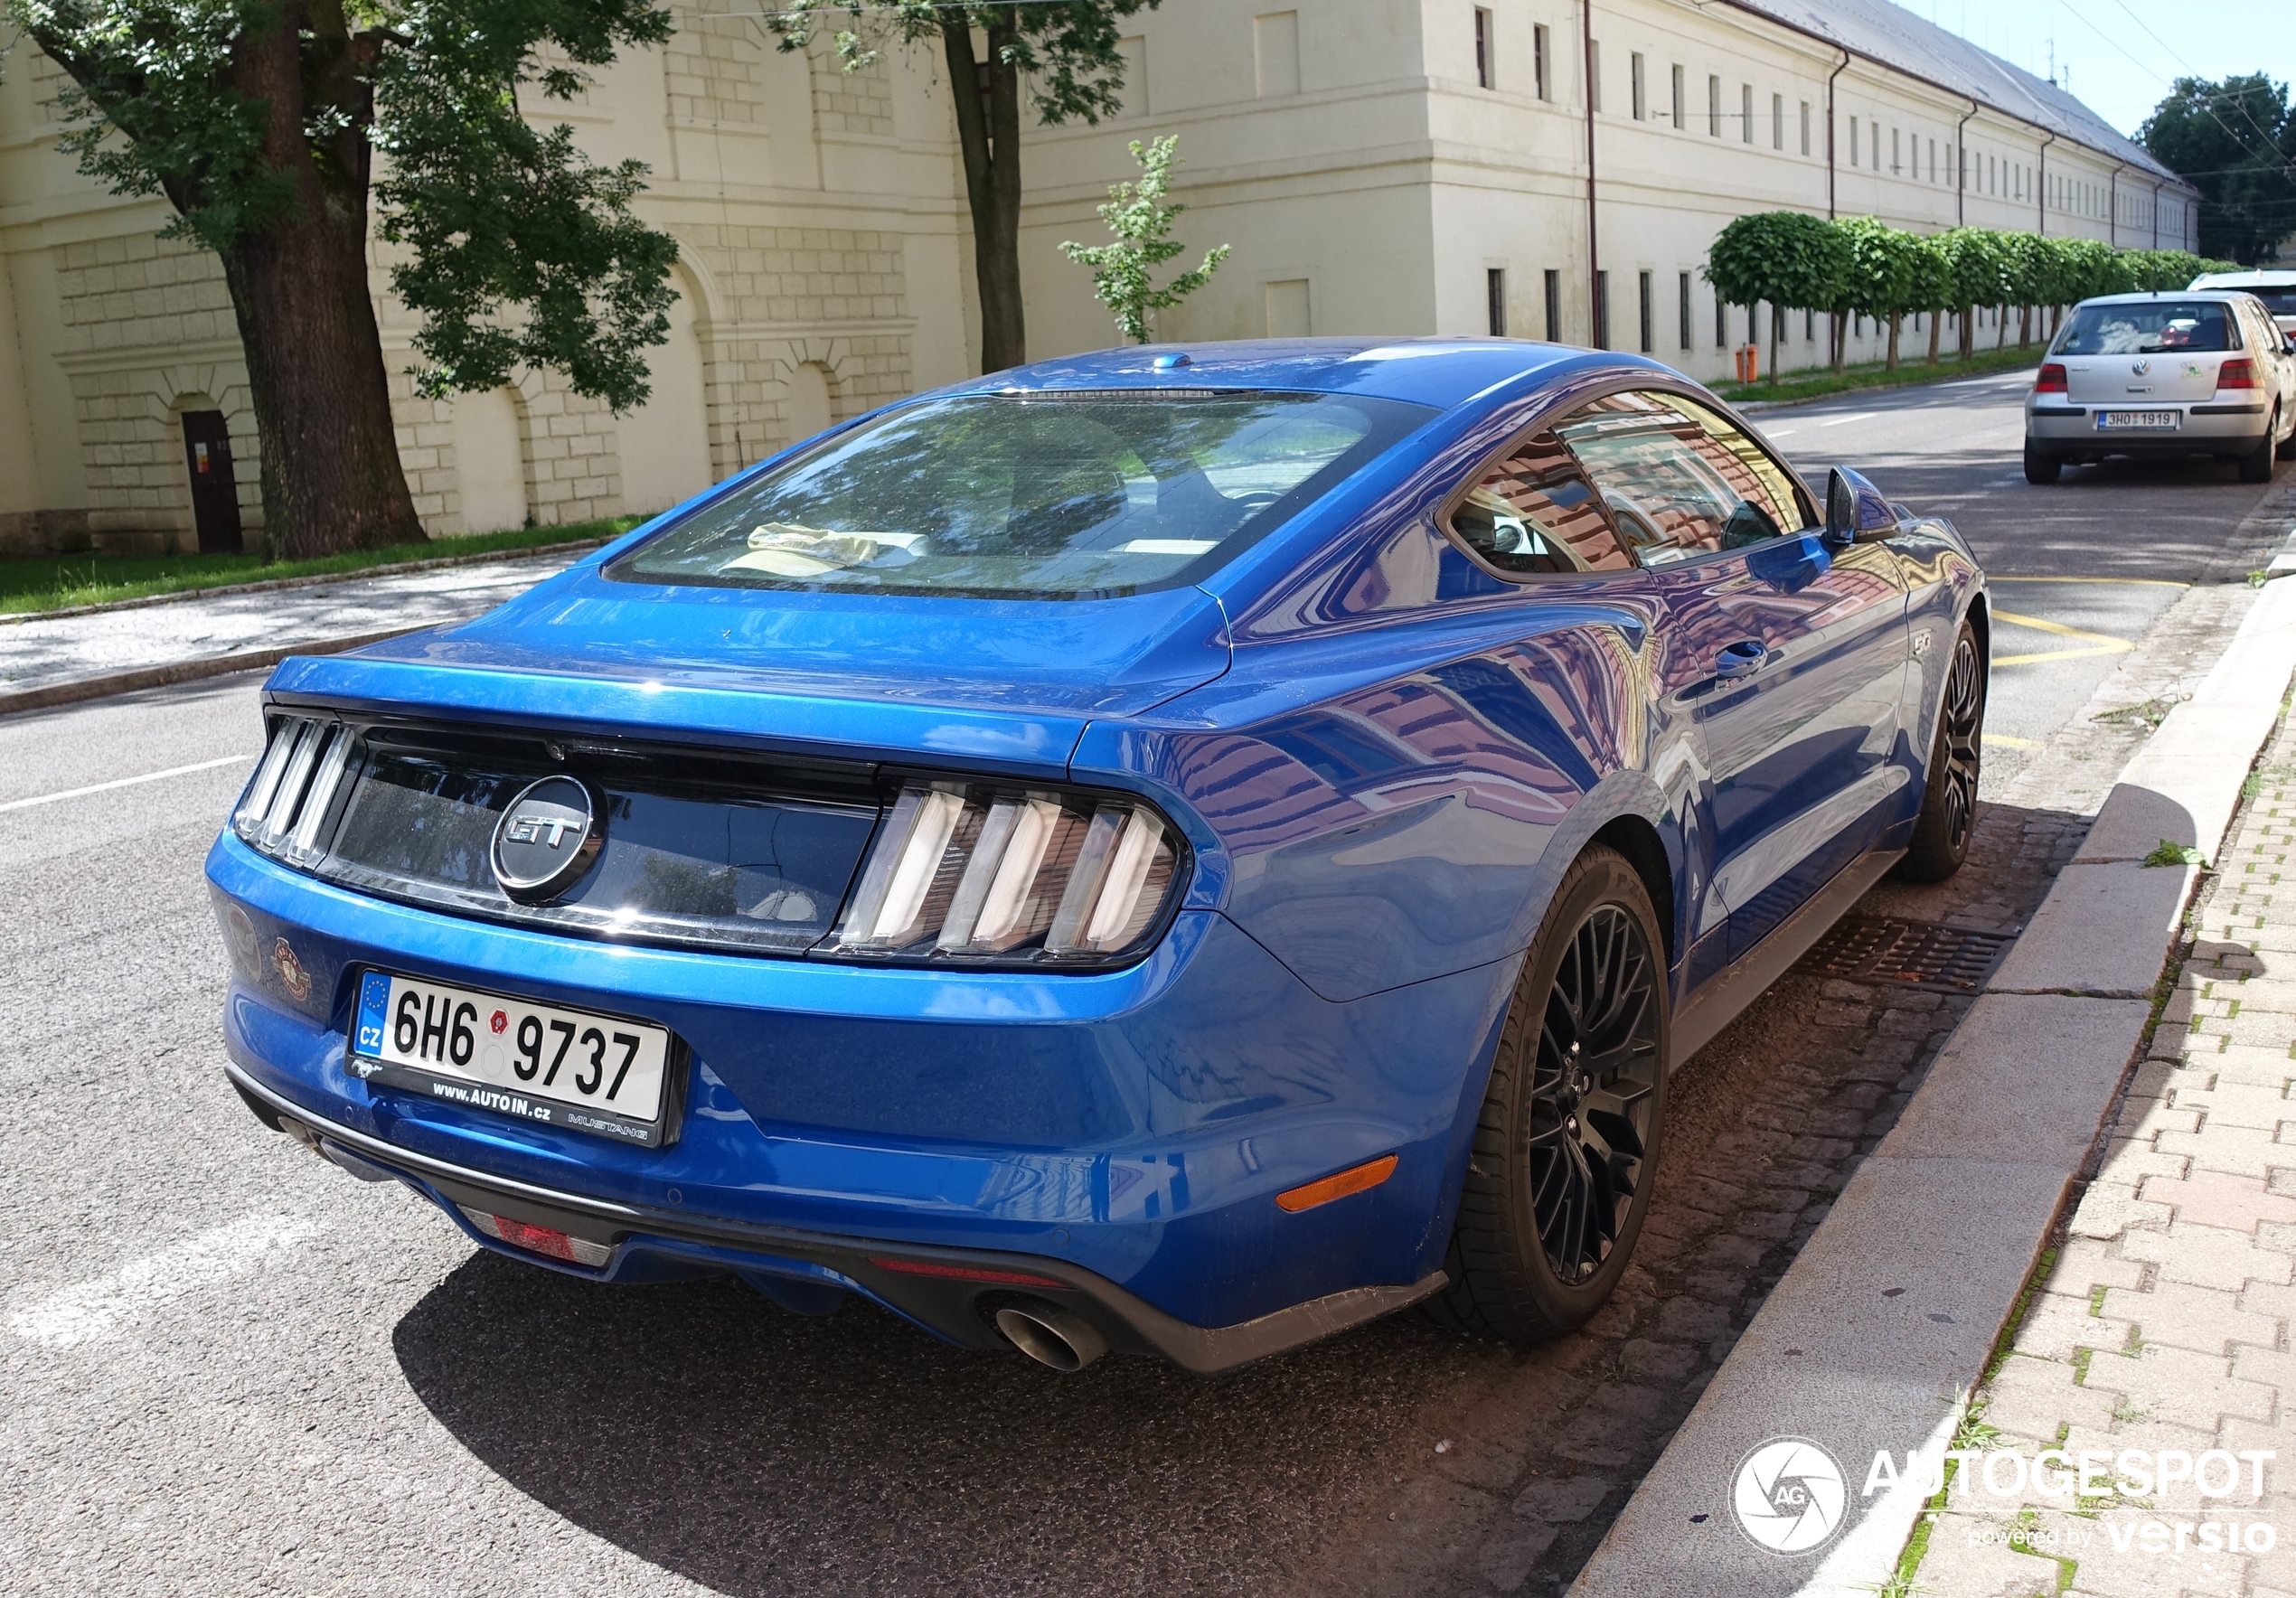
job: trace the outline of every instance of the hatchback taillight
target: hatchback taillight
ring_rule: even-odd
[[[1184,879],[1184,851],[1173,829],[1143,803],[1120,796],[1003,787],[1000,785],[919,781],[905,785],[888,811],[844,908],[829,952],[835,954],[1032,964],[1104,964],[1135,955],[1161,926],[1163,909]]]
[[[2257,386],[2253,361],[2245,357],[2225,360],[2218,370],[2216,386],[2219,391],[2229,390],[2254,390]]]
[[[2069,392],[2066,368],[2060,363],[2047,362],[2040,367],[2036,385],[2036,393],[2065,393]]]

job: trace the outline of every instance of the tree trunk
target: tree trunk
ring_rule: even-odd
[[[988,372],[1022,364],[1026,360],[1018,242],[1021,190],[1020,149],[1021,89],[1018,69],[1007,57],[1016,35],[1010,23],[999,22],[987,28],[987,106],[978,90],[983,65],[974,56],[970,22],[965,13],[948,14],[942,24],[945,57],[950,73],[974,243],[976,281],[982,327],[982,371]]]
[[[1959,310],[1958,322],[1959,349],[1960,358],[1965,362],[1973,358],[1974,343],[1974,306],[1965,305]]]
[[[1928,347],[1927,357],[1928,364],[1934,366],[1939,362],[1943,313],[1933,308],[1928,314]]]
[[[1847,313],[1833,313],[1833,371],[1838,379],[1843,374],[1847,360],[1848,324]]]
[[[1895,371],[1899,365],[1901,327],[1903,312],[1892,311],[1889,317],[1886,370]]]
[[[2006,348],[2007,305],[1997,306],[1997,350]]]

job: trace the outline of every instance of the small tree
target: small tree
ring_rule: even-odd
[[[1889,328],[1887,366],[1894,370],[1897,364],[1899,333],[1915,284],[1915,253],[1911,236],[1868,216],[1846,219],[1836,224],[1847,246],[1848,266],[1841,305],[1843,312],[1887,319]],[[1842,365],[1843,347],[1837,343],[1837,371]]]
[[[1907,295],[1907,309],[1925,313],[1929,318],[1927,363],[1934,366],[1939,362],[1942,316],[1953,301],[1953,278],[1951,266],[1944,250],[1935,236],[1913,236],[1909,250],[1910,281]]]
[[[1206,284],[1231,249],[1226,243],[1209,249],[1200,267],[1182,272],[1160,290],[1152,287],[1151,271],[1181,253],[1184,246],[1169,236],[1173,221],[1188,207],[1163,202],[1176,159],[1177,136],[1169,136],[1143,144],[1132,140],[1128,148],[1143,173],[1137,183],[1121,182],[1111,186],[1109,201],[1097,209],[1115,239],[1112,243],[1090,246],[1065,240],[1059,247],[1071,260],[1092,268],[1095,296],[1114,314],[1121,334],[1138,343],[1150,343],[1149,314],[1175,306]]]
[[[639,162],[594,168],[573,146],[570,128],[536,129],[520,111],[522,87],[566,101],[623,48],[658,44],[671,34],[670,15],[645,0],[369,0],[351,8],[335,0],[0,0],[5,12],[73,80],[59,97],[67,151],[117,194],[164,194],[177,214],[165,235],[188,240],[219,257],[237,321],[261,445],[260,487],[269,554],[299,558],[423,539],[398,455],[386,370],[367,277],[371,206],[382,238],[412,247],[392,273],[394,288],[424,320],[416,338],[425,390],[438,395],[501,385],[514,364],[560,370],[579,392],[627,409],[647,398],[645,351],[666,338],[673,239],[639,224],[628,208],[647,171]]]
[[[1021,364],[1027,357],[1018,241],[1021,198],[1021,127],[1025,78],[1028,101],[1046,126],[1080,118],[1091,126],[1119,109],[1124,80],[1118,22],[1158,0],[796,0],[766,10],[767,25],[781,35],[785,52],[805,48],[819,18],[842,13],[852,25],[834,33],[835,46],[843,70],[853,71],[875,61],[878,42],[939,45],[950,82],[974,244],[975,274],[982,327],[983,372]],[[985,60],[975,52],[975,31],[986,41]]]
[[[1830,308],[1836,300],[1846,263],[1841,238],[1825,219],[1798,212],[1769,212],[1736,218],[1717,234],[1701,274],[1726,303],[1753,306],[1767,301],[1774,308],[1769,371],[1777,372],[1780,350],[1779,328],[1783,310]]]
[[[1939,248],[1944,251],[1953,284],[1953,303],[1961,316],[1959,353],[1965,361],[1974,354],[1974,311],[1977,305],[1999,303],[2001,297],[2002,263],[1997,235],[1987,230],[1963,226],[1937,236]]]

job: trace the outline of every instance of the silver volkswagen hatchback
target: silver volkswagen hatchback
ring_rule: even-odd
[[[2036,484],[2054,484],[2067,463],[2098,461],[2108,456],[2218,456],[2236,459],[2243,482],[2270,482],[2276,459],[2296,458],[2296,355],[2273,319],[2254,295],[2237,291],[2185,291],[2102,296],[2077,305],[2054,339],[2027,403],[2024,457],[2026,479]]]

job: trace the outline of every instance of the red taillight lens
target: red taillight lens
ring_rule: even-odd
[[[2224,361],[2218,371],[2216,387],[2219,391],[2229,390],[2252,390],[2257,387],[2253,362],[2247,358],[2235,358]]]
[[[1070,1283],[1026,1273],[965,1266],[944,1263],[870,1256],[870,1264],[900,1274],[1004,1285],[1061,1289],[1070,1287]]]
[[[2040,366],[2036,386],[2036,393],[2065,393],[2068,391],[2067,371],[2063,364],[2051,362]]]

